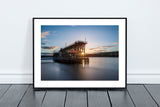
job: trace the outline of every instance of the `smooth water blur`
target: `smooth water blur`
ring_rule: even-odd
[[[83,64],[66,64],[55,62],[54,62],[53,58],[42,58],[41,61],[41,79],[44,80],[118,80],[118,58],[116,57],[90,57],[89,60],[89,64],[81,63]]]

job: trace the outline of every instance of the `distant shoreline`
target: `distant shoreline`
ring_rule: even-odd
[[[119,57],[117,56],[85,56],[88,57]],[[41,58],[54,58],[56,57],[50,56],[41,56]]]
[[[86,54],[85,57],[118,57],[119,56],[119,52],[115,51],[117,52],[104,52],[92,54]],[[53,56],[46,56],[48,55],[44,56],[46,55],[40,57],[55,57]]]

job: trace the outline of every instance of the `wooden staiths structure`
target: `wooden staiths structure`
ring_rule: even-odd
[[[70,57],[68,56],[73,57],[84,57],[85,55],[85,45],[88,43],[85,41],[76,41],[70,45],[66,46],[65,48],[61,48],[59,52],[61,55],[61,56],[65,56],[68,57],[66,56]]]
[[[87,57],[85,57],[85,47],[87,43],[86,41],[75,41],[75,42],[65,47],[60,49],[58,57],[55,59],[55,61],[65,63],[89,63],[89,58]]]

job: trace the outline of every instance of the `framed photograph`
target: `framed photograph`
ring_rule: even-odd
[[[34,88],[124,88],[126,87],[127,53],[126,49],[127,45],[127,18],[33,18],[33,78]]]

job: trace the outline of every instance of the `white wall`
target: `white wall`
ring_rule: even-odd
[[[55,17],[84,16],[89,17],[93,16],[98,17],[102,16],[105,17],[128,17],[128,83],[160,83],[160,21],[160,16],[159,12],[160,8],[160,0],[4,0],[0,2],[0,56],[0,83],[32,83],[32,17]]]

